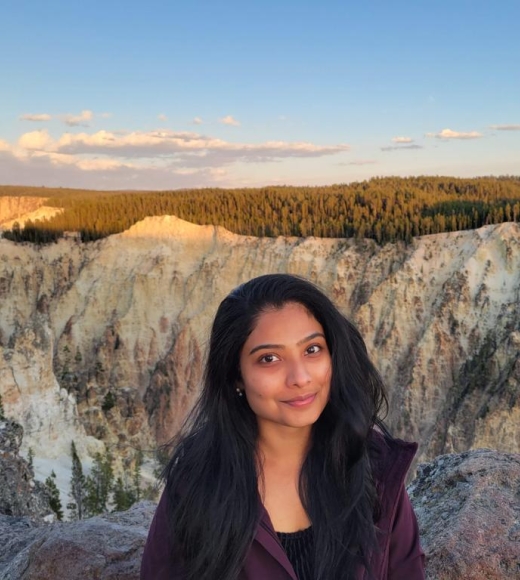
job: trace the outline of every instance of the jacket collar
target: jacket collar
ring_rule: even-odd
[[[292,580],[298,580],[294,570],[277,536],[267,511],[259,499],[260,519],[257,528],[256,534],[254,540],[264,547],[264,548],[286,571]]]

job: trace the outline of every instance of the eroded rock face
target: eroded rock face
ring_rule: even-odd
[[[503,454],[488,450],[477,450],[457,455],[445,455],[419,467],[418,475],[408,489],[419,523],[423,548],[427,556],[427,578],[431,580],[509,580],[520,577],[520,454]]]
[[[49,504],[48,496],[43,485],[34,480],[34,474],[32,469],[26,461],[18,454],[23,437],[23,428],[15,422],[7,419],[0,419],[0,513],[9,516],[29,516],[37,522],[47,517],[53,517]]]
[[[397,436],[419,442],[421,461],[445,452],[461,452],[480,445],[508,452],[520,452],[520,368],[520,225],[513,223],[415,239],[411,245],[393,244],[380,248],[371,241],[305,238],[258,238],[235,235],[219,227],[193,225],[171,216],[144,219],[123,233],[85,246],[70,238],[42,248],[0,240],[0,389],[6,410],[25,427],[25,445],[33,447],[37,456],[51,452],[67,453],[72,438],[86,440],[85,453],[95,450],[99,439],[124,461],[130,461],[133,449],[151,449],[173,436],[198,394],[210,323],[221,299],[237,285],[253,277],[270,272],[288,272],[304,276],[318,283],[360,328],[371,355],[389,386],[390,404],[389,427]],[[64,443],[52,438],[57,431],[68,434]],[[46,401],[31,406],[31,413],[25,412],[31,401]]]
[[[46,198],[30,196],[22,196],[18,197],[14,196],[0,196],[0,226],[6,222],[15,221],[25,217],[29,213],[35,211],[45,203]]]

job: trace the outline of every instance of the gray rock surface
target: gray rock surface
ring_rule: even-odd
[[[430,463],[419,466],[417,477],[408,489],[418,519],[423,547],[427,556],[427,580],[509,580],[520,579],[520,454],[505,454],[483,449],[464,453],[440,456]]]
[[[477,450],[457,455],[444,455],[429,463],[420,466],[418,476],[408,489],[417,514],[423,544],[427,557],[427,580],[512,580],[520,578],[520,455],[499,453],[488,450]],[[142,552],[155,507],[153,502],[141,502],[127,511],[89,519],[81,522],[44,524],[34,522],[27,518],[0,516],[0,580],[138,580]]]
[[[0,580],[138,580],[140,564],[145,541],[156,505],[151,502],[141,502],[125,512],[121,512],[72,523],[37,524],[26,518],[19,518],[0,516]]]

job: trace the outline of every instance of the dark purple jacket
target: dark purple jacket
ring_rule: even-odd
[[[379,550],[372,555],[371,567],[375,580],[424,580],[424,555],[420,546],[418,528],[414,512],[404,486],[405,477],[417,449],[417,444],[396,440],[389,440],[375,434],[379,459],[375,461],[374,473],[381,502],[381,515],[376,523],[379,531]],[[268,513],[262,505],[261,518],[252,544],[238,580],[298,580],[273,528]],[[141,580],[182,580],[184,576],[179,562],[174,561],[168,535],[168,528],[165,493],[163,494],[152,522],[144,552],[141,569]],[[363,569],[359,569],[356,580],[364,580],[369,577]]]

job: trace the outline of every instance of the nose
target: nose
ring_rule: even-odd
[[[287,386],[292,387],[304,387],[311,381],[311,377],[306,365],[304,361],[300,360],[289,361],[287,374],[286,381]]]

